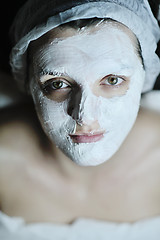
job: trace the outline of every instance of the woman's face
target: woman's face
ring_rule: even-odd
[[[107,22],[97,26],[83,29],[79,31],[71,28],[54,29],[41,38],[32,43],[31,48],[30,79],[30,88],[36,107],[40,121],[44,130],[51,140],[54,143],[71,159],[78,164],[84,166],[91,166],[100,164],[111,158],[119,148],[134,124],[138,112],[141,93],[144,81],[145,75],[141,60],[137,52],[137,40],[130,30],[120,24]]]

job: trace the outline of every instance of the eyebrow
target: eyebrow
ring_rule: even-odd
[[[40,69],[39,74],[41,75],[39,76],[50,75],[54,75],[57,76],[55,75],[62,76],[60,75],[65,74],[56,70]]]
[[[66,75],[64,76],[69,77],[69,76],[66,72],[62,71],[64,72],[60,72],[59,70],[53,69],[55,70],[43,69],[39,69],[38,73],[40,76],[40,77],[48,75],[60,77]]]

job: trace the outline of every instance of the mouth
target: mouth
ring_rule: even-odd
[[[100,141],[104,136],[104,132],[97,132],[95,133],[83,133],[71,134],[69,135],[73,141],[73,142],[78,143],[91,143]]]

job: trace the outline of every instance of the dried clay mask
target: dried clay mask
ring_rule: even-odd
[[[33,62],[30,87],[40,121],[44,130],[50,139],[71,159],[78,164],[84,166],[94,166],[102,163],[111,158],[119,148],[134,124],[139,109],[139,105],[142,88],[144,82],[145,74],[140,58],[136,52],[136,45],[126,32],[119,28],[111,24],[107,24],[95,31],[86,30],[78,32],[72,36],[54,39],[52,41],[40,46],[33,56]]]

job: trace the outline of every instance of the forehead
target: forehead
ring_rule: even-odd
[[[112,38],[116,37],[121,38],[121,47],[123,47],[123,43],[126,44],[126,40],[129,40],[130,44],[131,44],[136,48],[137,44],[137,40],[136,37],[129,28],[120,23],[112,21],[105,21],[103,23],[87,27],[83,27],[82,29],[76,29],[72,27],[65,25],[66,26],[61,26],[51,30],[38,39],[30,43],[29,49],[29,53],[33,55],[36,52],[45,45],[52,43],[53,43],[54,40],[59,39],[67,40],[72,38],[73,40],[72,44],[74,44],[75,37],[76,38],[82,41],[82,38],[84,35],[93,36],[97,35],[101,33],[101,38],[103,39],[98,38],[99,42],[105,38],[107,41],[111,41],[115,40]],[[93,46],[94,38],[87,39],[90,40],[90,46]],[[119,36],[116,35],[118,34]]]
[[[38,74],[51,72],[68,75],[71,78],[77,81],[83,81],[83,79],[92,79],[92,81],[101,78],[104,74],[108,74],[112,73],[117,74],[126,74],[130,75],[138,64],[136,50],[136,39],[132,32],[126,27],[121,24],[104,22],[104,24],[88,27],[78,30],[67,26],[54,29],[49,32],[34,42],[31,48],[32,53],[31,56],[31,63],[33,63],[34,73]],[[81,76],[81,80],[79,80],[79,76]]]
[[[84,28],[79,31],[70,27],[60,27],[52,30],[31,44],[31,57],[30,66],[32,66],[33,64],[34,74],[39,75],[51,72],[69,76],[72,79],[80,83],[87,79],[88,82],[93,82],[98,79],[102,78],[104,74],[111,74],[131,75],[137,66],[138,64],[136,50],[136,39],[132,32],[126,27],[121,24],[104,22],[104,24]]]

